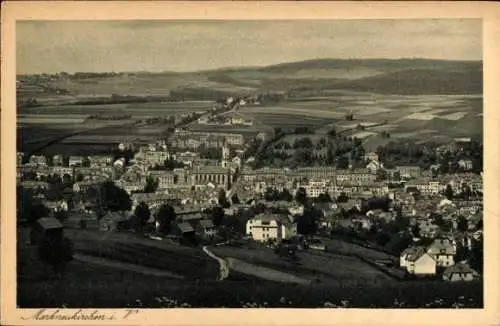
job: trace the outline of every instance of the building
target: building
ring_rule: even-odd
[[[478,273],[473,270],[467,265],[463,263],[460,263],[453,266],[446,268],[444,272],[443,273],[443,280],[448,281],[454,282],[455,281],[473,281],[477,274]]]
[[[228,144],[224,144],[224,146],[222,149],[222,155],[221,166],[224,168],[228,168],[228,167],[230,160],[230,148],[226,145]]]
[[[421,168],[418,166],[398,166],[397,169],[398,173],[399,171],[400,178],[409,179],[413,178],[417,178],[421,176]]]
[[[63,235],[63,225],[56,218],[50,217],[45,217],[38,219],[36,223],[32,228],[30,235],[30,243],[33,245],[37,245],[42,241],[46,239],[55,240],[61,240]]]
[[[88,159],[90,163],[90,167],[93,168],[97,168],[101,167],[108,166],[112,165],[113,161],[113,157],[112,156],[104,155],[97,155],[93,156],[89,156]]]
[[[70,156],[69,161],[69,167],[79,167],[83,165],[83,161],[84,161],[83,157],[79,156]]]
[[[283,239],[288,239],[297,234],[296,225],[290,222],[289,218],[274,214],[259,214],[252,219],[248,220],[246,226],[246,234],[256,241],[280,241]]]
[[[59,155],[57,154],[53,156],[52,163],[53,166],[61,166],[65,163],[64,162],[62,155]]]
[[[453,240],[445,239],[437,239],[428,247],[427,253],[433,257],[436,262],[437,266],[444,267],[451,266],[455,264],[454,260],[454,256],[456,252],[456,245]]]
[[[413,246],[406,249],[401,253],[400,258],[400,266],[406,269],[410,274],[421,275],[432,275],[436,274],[436,262],[433,257],[429,255],[426,251],[424,247],[419,246],[413,247]]]
[[[149,177],[158,182],[158,189],[163,189],[167,188],[171,185],[175,184],[176,178],[175,174],[171,171],[160,170],[158,171],[149,171]]]
[[[175,158],[174,158],[177,162],[182,163],[189,166],[192,166],[194,161],[195,161],[201,158],[200,157],[199,153],[192,152],[188,151],[184,152],[175,154]]]
[[[192,170],[190,175],[191,181],[191,185],[196,186],[201,185],[205,185],[209,183],[213,184],[216,187],[222,187],[227,190],[230,186],[231,180],[230,170],[226,168],[217,166],[201,166]]]
[[[366,170],[367,168],[371,173],[375,173],[382,168],[383,168],[383,164],[381,162],[373,160],[374,161],[370,161],[366,166]]]
[[[198,225],[197,228],[199,231],[204,237],[211,238],[215,237],[217,234],[217,229],[214,225],[211,219],[203,219],[201,220],[200,220]]]
[[[438,194],[445,189],[445,185],[444,185],[437,181],[430,179],[423,178],[423,179],[412,180],[411,182],[406,183],[404,188],[407,192],[411,192],[412,189],[416,189],[421,195],[428,196],[432,196]]]
[[[47,165],[47,160],[45,156],[41,155],[37,156],[38,155],[31,155],[29,159],[29,165],[35,166],[46,167]]]
[[[156,147],[152,148],[149,146],[147,147],[141,147],[138,153],[134,156],[134,160],[138,163],[140,163],[150,167],[157,166],[163,166],[166,160],[170,158],[169,152],[165,150],[157,150]]]
[[[459,167],[466,171],[472,170],[473,166],[473,164],[471,160],[466,160],[462,159],[457,162]]]
[[[378,162],[379,160],[379,156],[374,152],[370,152],[366,154],[365,154],[363,158],[364,158],[365,161],[373,161]]]

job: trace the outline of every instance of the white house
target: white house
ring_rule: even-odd
[[[400,257],[400,266],[406,269],[409,273],[417,275],[432,275],[436,274],[436,262],[432,256],[427,253],[424,247],[410,247],[403,251]]]
[[[282,239],[287,239],[297,234],[296,225],[292,223],[285,217],[275,214],[260,214],[249,220],[246,225],[246,234],[256,241],[265,241],[272,240],[279,241]]]

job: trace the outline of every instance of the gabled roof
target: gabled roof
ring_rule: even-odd
[[[214,227],[213,221],[209,219],[204,219],[200,221],[200,226],[204,228],[210,228]]]
[[[471,273],[472,274],[476,274],[476,272],[469,267],[469,266],[465,264],[460,263],[449,267],[443,272],[443,276],[447,278],[451,277],[452,274],[459,273],[467,274]]]
[[[181,223],[177,224],[178,227],[182,233],[194,232],[194,230],[192,226],[188,223],[186,222]]]
[[[63,228],[63,226],[60,222],[60,221],[55,218],[49,217],[45,217],[37,220],[37,223],[43,228],[47,230],[50,229],[56,229]]]
[[[426,251],[424,247],[420,246],[411,246],[413,247],[409,247],[406,249],[401,253],[401,257],[405,257],[407,261],[413,261],[413,262],[417,260],[423,255],[427,252]]]

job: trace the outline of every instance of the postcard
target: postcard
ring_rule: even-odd
[[[498,288],[499,236],[499,132],[499,7],[492,3],[452,2],[147,2],[19,2],[3,3],[2,17],[1,176],[2,323],[13,325],[232,325],[429,324],[492,325],[500,323]]]

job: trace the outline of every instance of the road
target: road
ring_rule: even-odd
[[[217,256],[210,251],[207,247],[208,246],[203,246],[203,251],[210,257],[218,261],[219,265],[219,274],[217,278],[217,280],[221,281],[225,279],[229,276],[229,267],[227,261]]]

